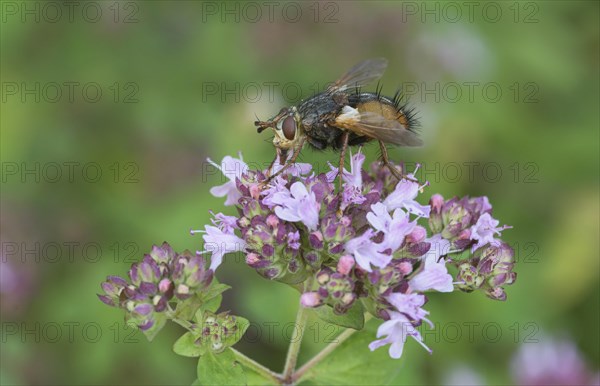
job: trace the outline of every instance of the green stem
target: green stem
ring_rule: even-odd
[[[236,356],[236,359],[243,365],[276,384],[283,384],[282,376],[274,372],[266,367],[255,361],[239,351],[232,347],[230,348]]]
[[[295,329],[297,332],[297,339],[291,341],[289,346],[282,376],[285,384],[291,384],[291,380],[296,366],[304,332],[307,320],[308,314],[302,304],[299,304],[299,308],[297,313],[295,325]],[[311,274],[304,285],[305,292],[311,289],[313,280],[313,276]]]
[[[291,379],[292,383],[296,383],[300,381],[307,375],[308,371],[321,361],[337,348],[346,340],[359,330],[357,330],[348,328],[337,337],[335,341],[329,344],[321,351],[306,363],[297,371],[293,375]],[[365,315],[365,323],[371,319],[371,315],[367,313]]]

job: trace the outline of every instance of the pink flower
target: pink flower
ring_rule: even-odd
[[[376,203],[371,206],[371,212],[367,213],[367,219],[373,228],[384,233],[383,249],[391,248],[393,252],[398,249],[404,241],[405,237],[416,227],[416,222],[410,222],[407,214],[402,209],[396,209],[391,217],[386,206],[382,203]]]
[[[343,187],[341,208],[342,210],[353,204],[362,204],[366,199],[362,193],[362,166],[365,160],[365,155],[359,152],[353,156],[351,153],[351,171],[343,170],[342,177],[344,183]],[[327,178],[329,182],[333,182],[338,175],[339,169],[330,164],[331,171],[327,173]]]
[[[380,338],[386,334],[385,338],[373,341],[369,345],[369,349],[372,351],[387,344],[390,344],[389,353],[390,357],[396,359],[400,358],[402,354],[404,345],[408,336],[412,337],[428,351],[431,353],[431,350],[423,343],[421,334],[419,332],[405,315],[401,313],[392,311],[388,311],[391,320],[386,321],[379,326],[377,333],[377,338]]]
[[[430,313],[421,308],[425,303],[425,296],[421,294],[415,294],[393,293],[386,297],[386,300],[400,312],[408,316],[415,321],[424,321],[433,327],[432,322],[425,317]]]
[[[284,172],[284,174],[288,174],[292,176],[300,176],[308,174],[312,169],[312,165],[308,163],[292,163]],[[283,166],[280,162],[279,157],[277,157],[272,167],[271,174],[274,174],[280,170]],[[292,156],[292,152],[291,151],[288,157],[288,161]]]
[[[386,266],[390,263],[392,256],[380,252],[381,250],[385,250],[385,247],[372,241],[371,238],[374,233],[370,228],[364,234],[348,241],[345,245],[345,250],[349,253],[353,255],[357,264],[366,271],[371,272],[371,264],[377,267],[382,268]]]
[[[217,213],[216,215],[211,212],[214,217],[211,222],[220,229],[224,231],[224,233],[232,234],[234,230],[239,228],[237,224],[237,217],[233,216],[224,215],[223,213]]]
[[[453,278],[448,272],[444,259],[437,260],[434,256],[430,255],[425,259],[423,270],[416,274],[413,278],[409,280],[409,285],[411,290],[421,292],[432,290],[440,292],[450,292],[454,291]]]
[[[202,233],[204,233],[203,238],[205,245],[206,252],[211,252],[211,260],[210,269],[215,271],[222,262],[223,256],[228,253],[245,250],[246,242],[242,239],[234,234],[232,228],[226,232],[218,227],[207,225]]]
[[[429,205],[420,205],[415,199],[422,188],[428,184],[421,186],[416,182],[404,179],[399,181],[394,191],[389,194],[383,202],[387,207],[388,211],[391,211],[397,208],[403,208],[410,213],[420,217],[428,217],[431,209]]]
[[[224,205],[234,205],[238,203],[239,198],[241,198],[241,194],[238,190],[236,184],[236,178],[239,178],[248,171],[248,165],[244,162],[240,152],[239,156],[240,160],[229,156],[225,156],[222,161],[220,167],[208,157],[207,161],[219,169],[229,180],[229,181],[219,186],[216,186],[210,189],[211,194],[217,197],[227,197]]]
[[[289,192],[281,191],[271,197],[271,202],[278,205],[275,209],[275,214],[282,220],[294,222],[301,221],[310,230],[316,230],[319,220],[320,203],[316,201],[315,194],[308,191],[306,187],[302,182],[298,181],[291,185]]]
[[[496,235],[500,235],[502,230],[512,228],[509,226],[498,227],[499,221],[491,217],[491,215],[486,212],[481,215],[477,221],[477,223],[470,228],[471,235],[471,239],[478,241],[472,248],[472,252],[488,243],[493,246],[498,246],[501,242],[493,237]]]

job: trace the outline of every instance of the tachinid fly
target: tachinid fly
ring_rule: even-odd
[[[331,148],[340,151],[339,173],[338,177],[342,175],[347,146],[360,145],[372,140],[378,141],[382,154],[382,160],[396,178],[401,179],[405,177],[389,163],[386,143],[404,146],[420,146],[422,142],[414,131],[416,124],[413,112],[401,104],[401,98],[398,92],[394,98],[383,97],[380,93],[361,92],[360,87],[380,78],[387,67],[387,60],[383,58],[364,60],[357,64],[323,92],[301,102],[298,106],[283,107],[278,114],[268,121],[255,121],[258,133],[270,127],[274,133],[273,143],[277,150],[277,156],[284,167],[270,176],[269,180],[278,175],[295,162],[305,143],[317,149]],[[338,179],[341,187],[341,178]]]

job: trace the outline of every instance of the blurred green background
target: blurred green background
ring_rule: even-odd
[[[72,14],[62,2],[3,2],[1,30],[1,152],[2,330],[0,380],[2,384],[190,384],[195,378],[195,360],[176,356],[170,348],[182,329],[169,325],[150,345],[142,335],[124,327],[122,312],[105,306],[95,297],[106,274],[124,275],[130,264],[157,243],[167,240],[178,250],[201,248],[200,238],[187,232],[209,222],[209,210],[234,213],[208,190],[224,181],[204,161],[242,152],[247,163],[268,163],[275,154],[268,134],[258,135],[252,125],[256,115],[267,119],[284,106],[309,96],[362,59],[384,56],[390,63],[382,82],[384,94],[391,94],[402,84],[419,114],[425,148],[391,150],[392,159],[424,163],[422,178],[431,182],[423,198],[438,191],[444,195],[488,195],[501,222],[515,226],[503,236],[516,249],[518,280],[508,291],[508,302],[493,302],[478,294],[431,295],[427,308],[440,329],[424,335],[434,354],[430,356],[412,340],[407,343],[397,384],[439,383],[456,365],[470,366],[492,383],[511,383],[507,365],[521,343],[544,333],[569,335],[596,372],[600,361],[599,322],[599,4],[593,1],[478,3],[470,9],[462,3],[416,2],[271,2],[238,3],[177,1],[73,3]],[[226,293],[224,307],[251,320],[255,326],[237,347],[277,371],[281,370],[287,346],[283,330],[295,317],[298,294],[284,285],[263,280],[238,257],[226,259],[218,272],[221,281],[235,286]],[[318,351],[331,330],[309,329],[300,360],[305,361]],[[320,169],[336,155],[305,150],[302,161],[318,163]],[[376,159],[377,146],[366,146],[368,160]]]

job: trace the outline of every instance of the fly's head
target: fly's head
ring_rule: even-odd
[[[300,116],[295,106],[282,108],[276,116],[267,121],[255,121],[255,125],[257,128],[257,132],[260,133],[267,128],[271,128],[274,134],[273,143],[277,149],[281,159],[283,160],[287,159],[288,150],[295,148],[304,134],[302,129]]]

